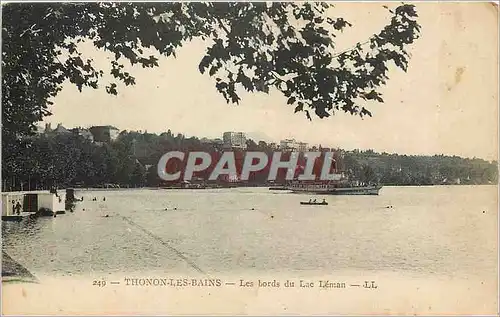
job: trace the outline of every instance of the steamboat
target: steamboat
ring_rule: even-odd
[[[380,190],[383,187],[379,185],[353,186],[347,186],[343,187],[335,184],[294,184],[287,187],[287,188],[294,193],[314,194],[321,195],[378,195]]]
[[[325,181],[303,181],[295,180],[285,186],[290,191],[294,193],[325,195],[379,195],[379,192],[382,187],[381,185],[370,183],[364,183],[357,181],[352,181],[342,173],[334,175],[333,180]]]

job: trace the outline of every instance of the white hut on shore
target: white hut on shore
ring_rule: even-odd
[[[30,191],[28,192],[8,192],[2,193],[2,219],[7,220],[15,218],[21,218],[35,214],[39,214],[41,210],[44,211],[45,215],[52,215],[58,213],[65,213],[65,194],[56,194],[44,191]]]

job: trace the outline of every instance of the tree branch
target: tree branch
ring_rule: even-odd
[[[357,44],[354,46],[348,49],[336,54],[332,56],[332,58],[336,58],[340,56],[341,55],[345,54],[354,50],[357,49],[357,46],[361,46],[369,43],[371,40],[376,35],[373,35],[365,41]]]

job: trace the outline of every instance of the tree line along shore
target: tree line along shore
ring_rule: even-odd
[[[181,134],[174,135],[170,130],[162,134],[122,131],[115,141],[104,143],[94,143],[78,135],[70,134],[37,135],[23,141],[25,146],[19,148],[16,159],[2,162],[2,190],[9,191],[48,189],[54,186],[63,187],[104,188],[169,187],[181,187],[180,182],[168,183],[162,182],[157,173],[157,164],[162,155],[170,151],[198,151],[213,152],[222,151],[219,145],[205,142],[196,137],[186,137]],[[407,186],[454,184],[467,184],[471,185],[494,184],[498,182],[498,163],[476,158],[465,158],[444,155],[422,156],[379,153],[372,150],[360,150],[326,149],[337,152],[336,157],[342,157],[337,167],[353,178],[365,182],[377,182],[384,185]],[[231,184],[231,186],[268,186],[267,173],[255,173],[249,181],[241,184]],[[247,143],[247,151],[260,151],[271,153],[276,150],[264,141],[255,142],[250,139]],[[275,183],[285,182],[285,173],[280,173]],[[211,187],[227,186],[227,182],[212,182]]]

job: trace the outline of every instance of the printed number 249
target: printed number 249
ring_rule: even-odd
[[[93,282],[93,286],[104,287],[106,285],[106,281],[102,280],[94,280]]]

